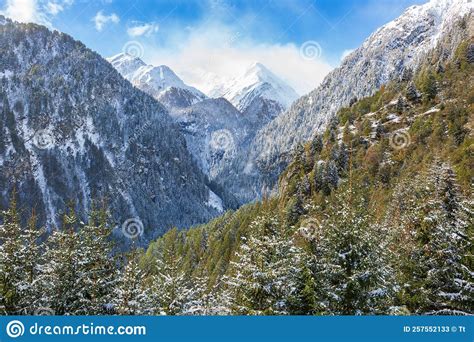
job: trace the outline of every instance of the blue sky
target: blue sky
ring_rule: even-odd
[[[149,64],[168,64],[187,82],[202,88],[211,80],[221,77],[229,78],[243,71],[248,64],[258,60],[294,86],[300,94],[313,89],[331,69],[339,64],[342,55],[357,47],[377,28],[398,16],[409,6],[426,2],[426,0],[210,0],[99,0],[92,1],[80,0],[0,0],[1,13],[21,21],[34,21],[68,33],[105,57],[127,50],[137,54]],[[313,48],[311,58],[300,58],[301,50],[305,43]],[[304,74],[305,81],[299,81]]]

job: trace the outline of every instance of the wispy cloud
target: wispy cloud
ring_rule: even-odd
[[[287,82],[300,94],[304,94],[315,88],[332,68],[329,63],[324,60],[324,50],[313,58],[303,58],[300,46],[292,43],[286,44],[276,44],[258,42],[247,36],[237,28],[219,23],[212,24],[208,22],[197,27],[188,28],[188,35],[183,37],[182,32],[175,37],[169,37],[168,47],[152,45],[144,41],[145,57],[149,63],[156,65],[167,64],[174,70],[188,83],[206,92],[210,90],[211,81],[221,77],[228,79],[240,75],[251,64],[258,61],[266,66]]]
[[[105,26],[109,23],[114,23],[116,24],[120,22],[120,19],[118,15],[114,13],[109,14],[111,15],[105,15],[102,11],[98,11],[92,20],[95,24],[95,28],[99,31],[102,31]]]
[[[127,34],[131,37],[150,36],[155,33],[158,32],[159,28],[158,24],[154,22],[144,23],[137,22],[133,22],[131,26],[127,28]]]
[[[20,22],[32,22],[52,27],[52,19],[66,8],[72,4],[74,0],[47,0],[49,1],[41,0],[7,0],[4,6],[0,11],[0,14]]]

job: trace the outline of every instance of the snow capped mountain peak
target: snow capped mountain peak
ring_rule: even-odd
[[[123,62],[136,60],[141,62],[142,64],[146,64],[139,58],[126,53],[121,52],[121,53],[118,54],[114,56],[107,58],[107,59],[110,63],[119,62]]]
[[[223,85],[217,85],[208,93],[212,97],[223,97],[227,99],[242,112],[251,104],[254,99],[259,97],[268,100],[275,101],[284,108],[288,108],[299,96],[292,88],[261,63],[255,62],[249,66],[243,74],[231,80]]]
[[[263,78],[268,74],[272,74],[273,73],[262,64],[258,62],[254,62],[248,67],[245,73],[245,76],[252,75],[256,75]]]
[[[146,92],[160,100],[167,96],[168,92],[178,92],[186,97],[186,105],[200,101],[206,98],[204,94],[195,88],[187,85],[166,65],[155,66],[144,63],[140,58],[129,55],[124,52],[106,59],[119,71],[119,73],[125,78],[138,88]]]
[[[128,79],[128,76],[132,74],[141,67],[146,66],[146,65],[140,58],[132,56],[128,54],[124,53],[120,53],[112,57],[106,59],[110,63],[121,73],[124,78]]]

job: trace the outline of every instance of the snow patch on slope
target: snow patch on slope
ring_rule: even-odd
[[[223,203],[221,198],[213,192],[214,191],[209,190],[209,198],[206,204],[210,207],[216,209],[217,211],[222,212],[224,211],[223,207]]]

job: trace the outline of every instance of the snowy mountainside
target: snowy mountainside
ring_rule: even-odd
[[[251,128],[247,121],[243,118],[242,114],[224,98],[208,99],[181,110],[172,112],[171,115],[179,125],[182,132],[186,138],[188,148],[195,157],[198,163],[204,172],[214,179],[222,167],[222,163],[228,162],[233,157],[237,150],[242,149],[249,135]]]
[[[315,133],[324,129],[329,121],[341,107],[346,106],[353,100],[371,95],[381,86],[391,80],[399,78],[405,70],[415,70],[426,55],[435,48],[440,49],[440,53],[445,59],[451,57],[457,44],[472,32],[473,20],[472,14],[474,2],[467,0],[432,0],[424,5],[410,7],[398,18],[377,30],[357,49],[344,59],[340,67],[331,72],[315,90],[299,99],[284,113],[280,115],[259,131],[252,144],[252,149],[249,154],[249,160],[260,169],[254,170],[255,178],[266,178],[267,183],[274,183],[286,162],[288,156],[299,143],[309,140]],[[257,183],[265,182],[261,179]]]
[[[240,200],[232,191],[228,191],[224,186],[225,182],[222,178],[222,171],[237,158],[249,149],[249,143],[255,135],[256,131],[255,126],[227,100],[222,98],[204,100],[186,108],[171,111],[170,115],[179,126],[181,133],[185,136],[187,149],[194,157],[197,164],[212,183],[227,190],[221,191],[220,195],[228,207],[237,207],[245,202]],[[238,177],[245,177],[244,174]]]
[[[91,200],[105,201],[118,228],[116,233],[123,237],[120,230],[121,224],[129,218],[142,223],[142,243],[146,242],[174,226],[181,227],[206,221],[219,213],[216,199],[206,177],[199,169],[186,147],[186,142],[162,105],[150,96],[135,88],[101,57],[67,35],[38,25],[15,23],[0,16],[3,23],[0,27],[0,85],[0,171],[1,207],[7,207],[14,188],[22,211],[29,212],[34,208],[40,221],[51,229],[56,226],[69,201],[73,201],[75,208],[81,219],[85,219],[92,205]]]

